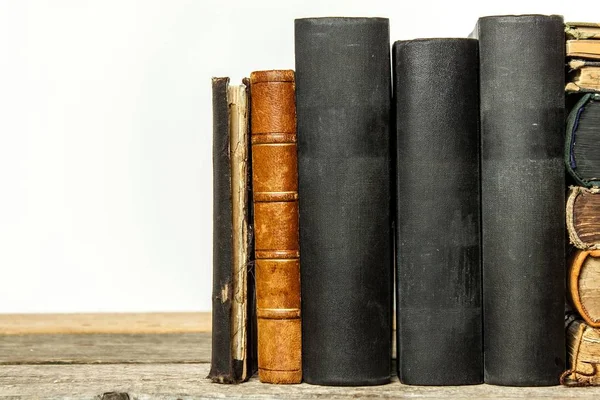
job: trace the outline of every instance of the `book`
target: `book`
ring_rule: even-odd
[[[396,187],[397,207],[396,246],[397,283],[396,301],[397,363],[399,380],[405,384],[425,385],[454,385],[483,383],[482,300],[481,293],[479,163],[479,66],[477,41],[473,39],[420,39],[395,42],[393,48],[394,103],[396,119]]]
[[[567,352],[569,360],[569,369],[564,372],[561,376],[561,383],[567,386],[588,386],[600,384],[600,368],[597,367],[600,362],[600,330],[591,327],[587,323],[576,316],[576,314],[571,313],[566,316],[565,321]]]
[[[574,92],[584,92],[588,91],[592,92],[596,91],[600,91],[600,61],[578,60],[573,60],[568,63],[570,70],[568,77],[569,82],[566,85],[566,90]]]
[[[249,379],[254,371],[253,353],[255,338],[252,333],[254,322],[253,306],[252,252],[251,199],[250,162],[247,85],[229,85],[229,78],[212,78],[213,134],[213,279],[212,302],[212,343],[211,368],[208,377],[218,383],[238,383]]]
[[[600,24],[596,23],[584,22],[566,22],[565,25],[565,32],[567,39],[574,39],[572,40],[581,39],[600,39]]]
[[[567,281],[567,292],[570,303],[588,325],[595,328],[600,328],[600,250],[587,251],[579,250],[575,250],[571,255],[568,268]]]
[[[589,187],[600,185],[600,148],[598,145],[600,138],[600,94],[590,93],[582,95],[570,111],[567,120],[566,128],[565,157],[566,169],[578,185]]]
[[[473,35],[479,39],[480,75],[482,260],[484,313],[483,324],[485,349],[484,382],[491,384],[518,386],[556,385],[565,365],[564,328],[565,264],[565,174],[563,161],[565,102],[565,43],[562,17],[554,15],[506,15],[480,18]]]
[[[295,20],[295,56],[298,139],[300,230],[300,248],[302,256],[303,378],[306,383],[326,385],[373,385],[389,383],[391,368],[392,275],[390,126],[391,88],[389,19],[332,17],[299,19]]]
[[[574,57],[594,59],[600,59],[600,40],[589,40],[567,40],[566,45],[566,53],[567,57]]]
[[[301,358],[300,262],[298,224],[298,185],[294,72],[289,70],[253,71],[250,76],[252,99],[252,110],[251,125],[256,271],[256,286],[258,329],[258,369],[260,382],[272,383],[300,383],[302,379]]]
[[[600,250],[600,188],[597,187],[587,188],[579,186],[571,186],[567,200],[566,213],[566,223],[570,241],[576,248],[584,250]]]

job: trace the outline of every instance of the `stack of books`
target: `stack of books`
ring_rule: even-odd
[[[595,366],[600,360],[600,343],[597,339],[600,335],[600,116],[600,24],[588,23],[568,23],[566,27],[567,64],[569,69],[566,88],[569,107],[566,128],[565,162],[572,181],[569,191],[566,208],[566,221],[569,237],[572,247],[569,258],[568,273],[568,300],[572,311],[567,314],[566,329],[570,368],[564,375],[563,380],[569,384],[600,384],[600,372]]]
[[[570,92],[591,92],[600,90],[600,24],[594,23],[577,22],[575,23],[567,23],[565,29],[567,41],[566,46],[568,61],[569,72],[566,89]]]
[[[565,112],[565,26],[561,15],[509,15],[480,18],[471,37],[419,39],[395,42],[390,55],[389,21],[385,18],[306,18],[295,20],[295,70],[254,71],[241,85],[230,85],[227,78],[213,78],[214,253],[212,381],[231,384],[247,380],[256,371],[261,382],[284,384],[304,382],[321,385],[376,385],[391,382],[393,301],[395,296],[397,373],[401,383],[419,385],[459,385],[484,383],[515,386],[557,385],[566,363],[564,318],[565,220],[564,116]],[[573,147],[585,180],[597,180],[594,150],[583,140]],[[577,127],[591,139],[592,113],[587,113]]]

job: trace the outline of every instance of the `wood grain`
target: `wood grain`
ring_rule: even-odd
[[[198,333],[138,334],[44,334],[0,336],[0,364],[82,364],[129,363],[195,363],[210,362],[211,334],[206,332]]]
[[[150,334],[211,332],[211,313],[197,313],[108,313],[86,314],[0,314],[0,335],[45,334],[88,334],[92,333],[119,334]]]
[[[0,396],[21,396],[25,398],[44,398],[101,399],[104,393],[127,393],[130,399],[200,399],[213,398],[288,399],[395,398],[476,398],[480,399],[499,398],[552,398],[556,399],[581,398],[600,399],[600,388],[575,388],[557,387],[519,388],[483,385],[444,387],[405,386],[395,381],[387,385],[370,387],[327,387],[304,384],[296,385],[279,385],[261,384],[255,377],[248,383],[236,385],[222,385],[210,383],[205,377],[209,369],[208,364],[152,364],[148,365],[39,365],[0,366]]]

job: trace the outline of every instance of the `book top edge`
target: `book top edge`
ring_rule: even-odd
[[[398,40],[393,43],[394,46],[409,44],[414,43],[472,43],[476,44],[478,41],[477,39],[469,37],[446,37],[444,38],[418,38],[406,40]]]
[[[534,20],[559,20],[562,24],[565,18],[561,15],[553,14],[548,15],[542,14],[516,14],[512,15],[508,14],[506,15],[493,15],[480,17],[477,21],[488,20],[513,21],[517,20],[521,21]]]
[[[250,75],[250,80],[252,84],[264,82],[294,82],[294,70],[262,70],[260,71],[253,71]]]
[[[302,23],[322,24],[359,23],[365,23],[369,22],[389,24],[389,18],[381,17],[311,17],[307,18],[298,18],[293,21],[297,24]]]
[[[600,22],[565,22],[565,25],[569,27],[575,27],[573,28],[580,27],[600,27]]]

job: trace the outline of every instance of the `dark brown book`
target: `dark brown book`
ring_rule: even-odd
[[[586,250],[595,250],[600,249],[600,189],[595,187],[589,188],[578,186],[572,186],[567,200],[566,213],[566,223],[571,243],[579,249]]]
[[[252,263],[251,202],[251,190],[249,154],[250,150],[249,133],[247,85],[229,85],[229,78],[212,78],[213,108],[213,282],[212,305],[212,344],[211,369],[208,376],[215,383],[237,383],[247,380],[253,373],[253,353],[255,349],[253,331],[254,324],[253,311],[253,279],[250,271]]]
[[[294,72],[289,70],[255,71],[251,75],[252,110],[251,125],[255,240],[258,335],[258,358],[259,378],[262,382],[275,383],[300,383],[302,379],[301,349],[300,271],[298,221],[298,189],[295,90]]]

